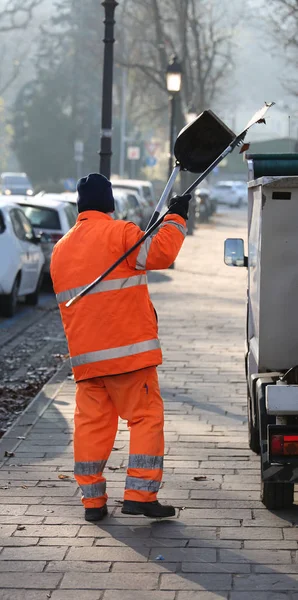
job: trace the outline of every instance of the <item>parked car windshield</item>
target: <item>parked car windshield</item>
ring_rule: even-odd
[[[38,207],[27,205],[21,205],[27,217],[31,222],[33,227],[42,229],[61,230],[61,226],[58,211],[51,209],[42,207]]]

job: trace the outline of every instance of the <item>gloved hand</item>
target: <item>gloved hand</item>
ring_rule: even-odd
[[[190,203],[191,198],[191,194],[185,194],[187,195],[179,196],[175,196],[169,200],[169,213],[173,214],[177,214],[179,215],[186,220],[188,219],[189,201]]]

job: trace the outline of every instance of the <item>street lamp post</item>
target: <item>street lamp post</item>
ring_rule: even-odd
[[[105,26],[104,43],[104,59],[103,78],[102,101],[101,143],[100,156],[100,173],[110,179],[111,171],[112,143],[112,103],[113,81],[114,46],[114,27],[115,23],[114,16],[115,10],[118,4],[117,0],[105,0],[101,3],[105,10],[105,18],[104,22]]]
[[[174,159],[173,155],[175,136],[175,128],[176,106],[176,101],[177,95],[181,89],[182,75],[182,71],[180,63],[179,63],[176,55],[174,55],[171,60],[167,68],[166,77],[166,81],[167,89],[170,95],[170,105],[171,109],[170,126],[170,135],[169,164],[169,170],[168,177],[170,178],[174,165]]]

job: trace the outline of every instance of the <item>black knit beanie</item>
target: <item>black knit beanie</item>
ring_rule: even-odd
[[[103,175],[97,173],[93,173],[80,179],[77,184],[78,200],[77,198],[78,210],[79,213],[89,210],[94,210],[106,213],[110,213],[114,212],[115,208],[112,186],[109,180]]]

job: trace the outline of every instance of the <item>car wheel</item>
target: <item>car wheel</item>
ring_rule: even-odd
[[[16,311],[18,298],[18,294],[20,285],[20,278],[18,275],[15,280],[10,294],[5,295],[1,296],[0,306],[1,308],[1,314],[5,317],[10,318],[14,316]]]
[[[43,275],[44,277],[43,271],[41,271],[37,284],[35,291],[33,293],[26,295],[26,296],[25,300],[27,305],[36,306],[38,303],[39,294],[43,280]]]

